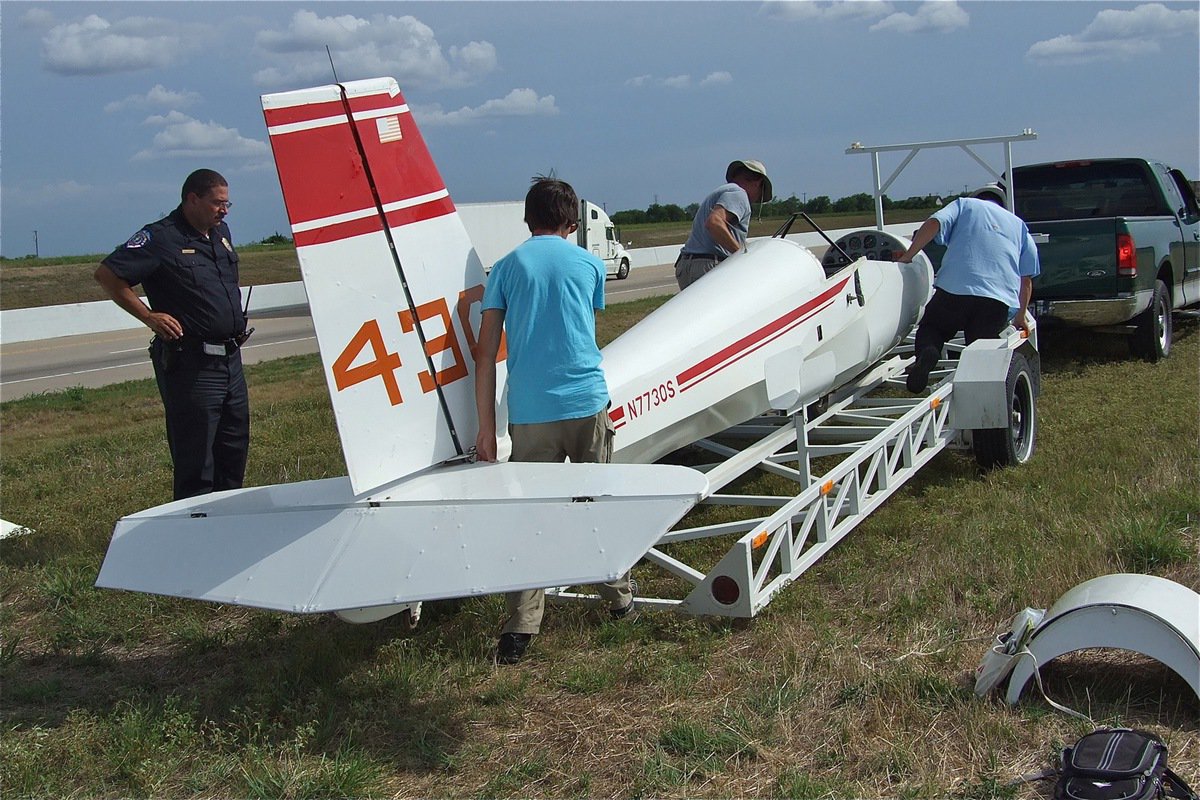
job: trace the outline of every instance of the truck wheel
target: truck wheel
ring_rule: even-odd
[[[1023,354],[1013,353],[1006,380],[1006,393],[1008,397],[1010,414],[1006,427],[994,429],[977,429],[972,432],[972,447],[978,464],[985,470],[1022,464],[1026,463],[1032,456],[1035,444],[1037,424],[1037,415],[1035,397],[1035,380],[1029,360]]]
[[[1150,307],[1135,319],[1136,329],[1129,339],[1131,352],[1149,362],[1155,363],[1168,356],[1171,348],[1172,320],[1169,294],[1165,283],[1159,279],[1156,283]]]
[[[630,263],[628,259],[622,259],[615,277],[619,280],[622,280],[628,277],[630,269]]]

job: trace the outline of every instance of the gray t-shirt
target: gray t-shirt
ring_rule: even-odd
[[[747,237],[752,208],[747,192],[735,183],[728,183],[722,185],[706,197],[699,207],[694,219],[690,234],[682,249],[683,253],[696,254],[710,254],[723,258],[733,254],[717,244],[706,229],[704,224],[715,206],[719,205],[736,218],[736,222],[730,225],[730,229],[740,246],[744,244]]]

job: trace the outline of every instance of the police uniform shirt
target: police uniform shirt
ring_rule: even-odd
[[[227,340],[245,331],[245,320],[241,305],[237,255],[232,245],[228,226],[222,221],[206,237],[191,228],[180,206],[165,218],[145,226],[101,262],[117,276],[131,285],[142,284],[151,308],[155,311],[169,314],[181,324],[185,336],[212,341]]]

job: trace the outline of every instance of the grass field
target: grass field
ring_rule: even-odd
[[[91,276],[105,254],[93,254],[53,259],[6,259],[0,262],[0,310],[103,300],[107,297]],[[301,279],[294,248],[289,245],[259,245],[237,246],[240,259],[240,283],[245,286],[297,281]],[[632,248],[679,244],[686,240],[691,223],[664,223],[630,226],[622,228],[622,240]],[[865,214],[842,214],[818,217],[815,221],[824,228],[874,227],[874,216]],[[751,226],[750,236],[770,236],[784,223],[784,219],[755,220]],[[923,219],[929,212],[898,210],[888,214],[887,221],[896,223]],[[793,226],[793,234],[810,230],[802,219]]]
[[[1050,783],[1007,784],[1012,778],[1047,767],[1061,746],[1090,729],[1030,695],[1015,709],[971,694],[972,672],[994,631],[1023,606],[1045,607],[1082,580],[1116,571],[1148,572],[1200,589],[1197,550],[1200,332],[1195,321],[1179,321],[1171,359],[1156,365],[1127,360],[1124,342],[1097,337],[1045,337],[1038,451],[1030,465],[980,476],[968,454],[945,452],[752,621],[731,621],[646,612],[635,624],[613,623],[581,605],[552,606],[525,662],[500,669],[490,659],[504,611],[499,597],[429,603],[415,632],[394,619],[367,626],[94,589],[95,575],[117,517],[169,500],[170,472],[160,405],[152,380],[44,395],[1,405],[3,516],[36,529],[0,546],[0,782],[5,797],[884,797],[929,798],[1049,797]],[[1049,696],[1104,723],[1149,728],[1166,738],[1175,768],[1195,786],[1200,782],[1200,705],[1182,680],[1155,663],[1111,650],[1067,656],[1042,669]],[[249,485],[341,475],[341,455],[318,362],[312,355],[248,366],[254,415]],[[614,306],[601,317],[600,339],[607,342],[662,299]],[[756,477],[742,489],[765,492],[770,482]]]

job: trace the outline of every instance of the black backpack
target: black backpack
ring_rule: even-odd
[[[1063,749],[1061,767],[1054,795],[1055,800],[1152,800],[1168,796],[1188,800],[1197,800],[1197,796],[1186,783],[1167,767],[1167,748],[1159,737],[1149,732],[1120,728],[1098,730],[1084,736],[1074,746]]]

